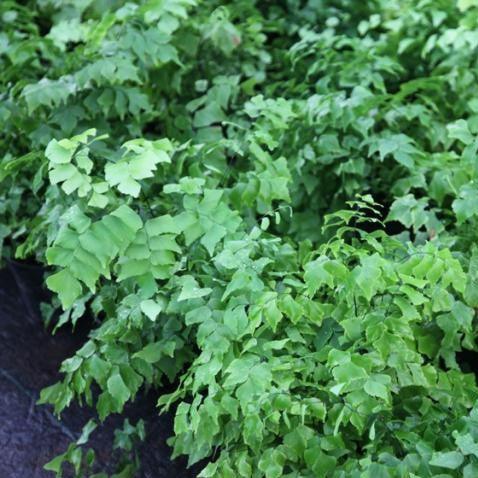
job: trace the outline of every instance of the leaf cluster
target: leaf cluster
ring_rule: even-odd
[[[473,477],[478,475],[478,386],[461,353],[476,353],[478,293],[478,250],[475,245],[478,220],[478,98],[476,94],[478,3],[472,0],[274,2],[195,0],[98,1],[82,0],[4,1],[0,3],[0,241],[5,259],[33,257],[48,267],[47,287],[56,294],[43,313],[59,327],[77,322],[88,312],[96,321],[85,344],[61,365],[62,379],[42,392],[40,402],[53,405],[59,415],[74,399],[95,409],[100,422],[119,412],[147,387],[157,390],[159,410],[174,410],[173,456],[188,455],[189,464],[204,462],[201,478],[256,478]],[[78,476],[88,476],[95,453],[82,450],[98,423],[88,422],[80,439],[46,466],[61,476],[63,463],[70,463]],[[145,433],[142,422],[118,430],[117,443],[132,459],[115,476],[134,476],[138,461],[132,450]],[[172,393],[161,393],[167,383],[175,384]]]

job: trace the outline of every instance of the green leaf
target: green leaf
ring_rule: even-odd
[[[181,226],[178,220],[168,214],[150,220],[146,222],[146,229],[147,233],[151,236],[169,233],[174,234],[178,234],[182,232]]]
[[[222,226],[217,224],[213,224],[206,232],[200,241],[206,248],[210,255],[213,256],[214,250],[219,241],[225,236],[227,232],[226,228]]]
[[[149,344],[140,351],[134,354],[134,357],[140,358],[140,359],[144,360],[149,363],[154,363],[159,361],[164,355],[164,346],[159,342]]]
[[[376,254],[364,258],[360,266],[355,269],[355,281],[358,286],[367,300],[370,301],[375,294],[379,291],[382,284],[381,278],[382,274],[381,265],[382,261],[378,254]]]
[[[219,123],[226,120],[226,116],[218,104],[214,102],[210,103],[202,109],[196,112],[193,122],[194,127],[203,127],[208,126],[215,123]]]
[[[478,216],[478,188],[471,184],[470,185],[466,185],[460,189],[459,197],[453,203],[452,208],[456,215],[458,223],[460,224],[464,222],[474,216]]]
[[[182,286],[181,291],[177,301],[181,301],[200,298],[209,295],[213,290],[209,288],[201,288],[198,283],[193,276],[186,275],[181,277],[181,282]]]
[[[333,374],[338,383],[349,383],[355,380],[366,378],[368,375],[364,369],[351,362],[339,365],[333,369]]]
[[[111,365],[106,361],[101,358],[95,354],[91,358],[88,362],[88,370],[91,375],[99,384],[103,384],[108,376],[111,368]]]
[[[139,139],[126,142],[123,146],[126,150],[123,158],[116,163],[108,163],[105,167],[105,180],[112,186],[117,186],[119,191],[123,193],[138,198],[141,187],[139,180],[153,177],[158,163],[169,163],[170,159],[165,149],[170,150],[170,143],[152,142]]]
[[[271,328],[275,332],[279,324],[283,316],[281,312],[277,306],[276,300],[267,300],[266,304],[264,308],[264,316]]]
[[[285,456],[278,450],[274,450],[270,449],[265,451],[260,460],[258,466],[260,470],[264,472],[266,478],[279,478],[283,476],[283,467],[285,460]]]
[[[462,454],[456,451],[452,451],[450,452],[440,452],[434,453],[429,463],[433,466],[455,470],[461,466],[464,460],[464,458]]]
[[[87,443],[91,434],[97,427],[98,426],[94,419],[90,419],[84,427],[83,426],[82,432],[80,437],[76,442],[77,445],[82,445]]]
[[[473,136],[469,129],[468,124],[465,120],[461,119],[447,125],[448,134],[451,139],[457,139],[466,145],[472,144],[473,140]]]
[[[49,143],[46,149],[45,154],[50,162],[57,164],[64,164],[69,163],[73,157],[74,152],[76,148],[76,144],[63,139],[59,142],[53,138]]]
[[[245,444],[249,446],[253,450],[259,448],[261,444],[263,436],[264,425],[258,414],[253,414],[245,416],[243,431],[243,435]]]
[[[162,306],[158,303],[153,300],[149,299],[141,302],[140,307],[142,311],[150,320],[155,321],[157,317],[162,310]]]
[[[62,466],[65,461],[66,455],[66,453],[57,456],[43,466],[45,470],[54,472],[58,474],[62,473],[61,472]]]
[[[229,366],[226,370],[228,376],[223,386],[227,387],[233,386],[245,382],[251,370],[258,362],[258,357],[254,356],[249,356],[239,359],[235,359]]]
[[[389,401],[389,393],[387,387],[382,383],[376,380],[372,378],[366,381],[364,385],[364,391],[371,396],[381,398],[386,401]]]
[[[322,257],[309,263],[305,266],[305,271],[304,278],[306,283],[308,287],[309,293],[314,294],[318,291],[323,284],[326,284],[330,288],[334,287],[334,282],[333,275],[325,269],[325,265],[328,261],[327,257]]]
[[[455,441],[461,452],[465,455],[473,455],[478,458],[478,445],[473,438],[471,434],[467,433],[463,435],[459,435],[455,437]]]
[[[47,278],[46,283],[50,290],[58,294],[64,310],[70,308],[82,293],[82,287],[79,281],[74,277],[66,269],[52,275]]]
[[[234,336],[239,337],[244,333],[249,323],[245,310],[244,306],[237,306],[239,307],[231,308],[227,309],[224,313],[224,324],[233,332]]]
[[[110,377],[107,382],[107,387],[108,391],[114,399],[118,402],[120,406],[124,405],[131,395],[130,391],[125,384],[119,372],[114,372]]]

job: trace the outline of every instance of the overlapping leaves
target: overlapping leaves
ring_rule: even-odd
[[[0,180],[0,238],[6,257],[34,255],[50,267],[47,285],[59,298],[47,310],[63,307],[57,326],[79,320],[88,309],[97,322],[84,346],[62,365],[63,380],[44,390],[41,400],[60,412],[76,398],[96,408],[100,420],[123,409],[146,385],[160,391],[166,379],[176,384],[175,391],[158,399],[161,410],[175,406],[173,453],[188,455],[190,464],[209,459],[201,477],[299,478],[477,476],[476,382],[463,363],[462,350],[475,351],[477,291],[476,223],[478,214],[476,61],[478,6],[473,1],[331,2],[197,2],[184,0],[134,2],[40,1],[24,6],[10,0],[1,3]],[[81,438],[47,468],[60,474],[63,461],[71,462],[78,476],[86,476],[94,455],[80,451],[96,424],[88,423]],[[132,449],[132,438],[144,433],[128,424],[118,436],[126,449]],[[135,468],[128,464],[121,476],[133,475]]]

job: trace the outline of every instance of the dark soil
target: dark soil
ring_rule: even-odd
[[[0,270],[0,478],[52,478],[54,473],[43,471],[43,465],[57,455],[65,451],[71,441],[79,437],[82,426],[95,415],[92,410],[74,405],[63,414],[61,421],[57,420],[49,407],[35,405],[42,387],[55,383],[59,376],[58,371],[60,363],[75,352],[84,341],[88,330],[61,330],[54,336],[46,330],[39,313],[39,302],[45,298],[45,292],[42,288],[42,271],[40,267],[16,264]],[[155,407],[158,394],[153,392],[141,397],[127,409],[124,416],[111,417],[91,435],[91,446],[95,449],[99,471],[112,471],[117,456],[111,452],[115,427],[121,426],[126,416],[134,425],[140,417],[145,420],[148,439],[140,448],[141,470],[137,477],[156,478],[168,477],[187,478],[196,476],[197,470],[187,470],[184,460],[170,461],[171,450],[165,440],[172,435],[172,417],[165,415],[159,416]]]

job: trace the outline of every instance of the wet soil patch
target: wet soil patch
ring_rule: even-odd
[[[55,456],[65,451],[72,440],[79,437],[82,426],[95,416],[92,410],[74,405],[63,414],[61,421],[55,419],[49,407],[35,405],[42,387],[53,384],[59,378],[58,369],[62,361],[73,354],[84,342],[88,330],[59,330],[54,337],[44,327],[39,311],[39,305],[45,294],[42,285],[43,272],[41,268],[29,265],[15,265],[0,270],[0,478],[49,478],[55,475],[42,469],[43,465]],[[142,466],[137,476],[141,478],[158,478],[175,476],[183,478],[195,477],[198,470],[187,470],[185,460],[170,460],[171,451],[165,440],[172,435],[172,417],[167,415],[158,416],[155,405],[158,395],[157,391],[142,395],[128,407],[124,415],[111,417],[91,435],[91,446],[95,449],[99,470],[112,471],[116,457],[111,451],[115,427],[121,426],[126,416],[134,425],[141,417],[146,424],[148,438],[140,450]]]

